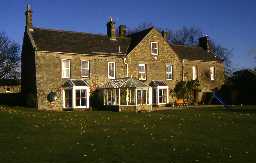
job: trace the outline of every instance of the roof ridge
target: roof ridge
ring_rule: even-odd
[[[173,44],[169,44],[172,46],[176,46],[190,48],[202,48],[200,46],[192,45],[187,45]]]
[[[152,27],[147,28],[133,33],[128,35],[128,37],[132,35],[138,34],[141,33],[148,31],[152,31],[150,30],[154,29],[153,25]]]
[[[56,32],[65,32],[69,33],[82,34],[87,34],[99,36],[105,36],[107,35],[94,33],[84,32],[74,31],[61,29],[47,28],[37,27],[33,27],[33,29],[44,30]]]

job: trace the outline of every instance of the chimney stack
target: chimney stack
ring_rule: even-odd
[[[26,18],[26,29],[29,29],[33,27],[32,24],[32,10],[31,5],[28,4],[26,10],[25,14]]]
[[[209,42],[208,35],[206,35],[204,36],[199,38],[199,46],[208,52],[210,52],[210,46]]]
[[[169,32],[163,30],[161,33],[162,33],[162,37],[167,41],[168,40]]]
[[[119,37],[121,38],[125,38],[126,36],[127,29],[125,25],[120,25],[119,28]]]
[[[116,40],[116,33],[115,33],[116,31],[115,27],[115,23],[112,18],[111,16],[110,19],[108,23],[107,24],[107,34],[110,40]]]

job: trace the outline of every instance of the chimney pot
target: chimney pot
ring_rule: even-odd
[[[32,28],[32,9],[30,4],[28,4],[26,10],[25,14],[26,18],[26,29],[28,29]]]
[[[116,32],[115,26],[115,22],[113,21],[112,17],[110,17],[109,22],[107,24],[107,33],[108,37],[112,40],[116,40],[116,36],[115,32]]]
[[[126,37],[126,35],[127,29],[125,25],[120,25],[119,28],[119,37],[122,38]]]
[[[209,42],[208,35],[205,35],[199,38],[199,47],[200,47],[207,51],[208,52],[210,52],[210,46]]]

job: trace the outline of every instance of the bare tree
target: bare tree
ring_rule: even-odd
[[[200,28],[196,27],[187,27],[183,26],[182,28],[174,31],[170,30],[169,31],[171,34],[170,40],[168,40],[174,44],[179,45],[186,45],[190,46],[194,45],[198,45],[198,38],[202,36],[203,34],[202,30]]]
[[[15,79],[19,78],[20,74],[19,70],[20,60],[19,52],[20,48],[18,44],[16,42],[12,41],[7,37],[5,33],[0,33],[0,79]]]
[[[152,23],[145,22],[143,23],[142,23],[138,25],[136,26],[138,27],[133,28],[129,28],[128,31],[128,35],[131,34],[142,31],[143,30],[150,28],[154,26]]]

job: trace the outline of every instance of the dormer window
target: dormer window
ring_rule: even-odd
[[[158,55],[158,42],[151,42],[151,54],[154,55]]]

